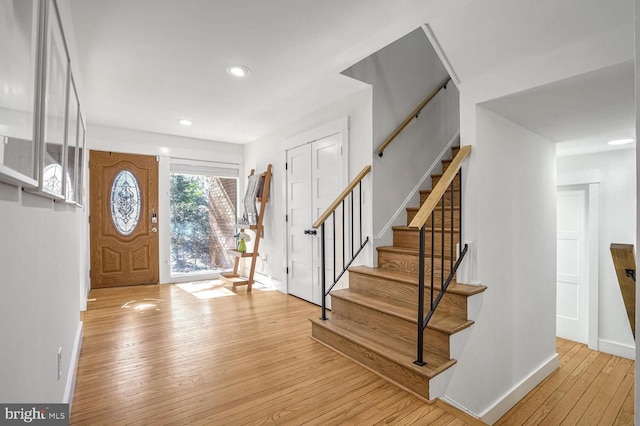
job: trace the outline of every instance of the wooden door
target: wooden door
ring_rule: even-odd
[[[320,259],[320,232],[312,229],[312,224],[336,198],[341,189],[342,162],[341,135],[339,133],[287,150],[287,194],[288,282],[288,293],[319,305],[322,299]],[[328,281],[332,278],[333,248],[332,235],[328,235],[325,251],[326,263],[330,267],[326,271]]]
[[[90,238],[91,288],[98,288],[148,284],[157,284],[159,279],[158,218],[158,166],[157,157],[96,151],[90,151]]]

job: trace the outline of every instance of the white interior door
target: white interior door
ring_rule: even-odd
[[[312,187],[313,223],[326,210],[339,194],[341,190],[341,172],[342,168],[341,153],[341,134],[336,134],[312,143]],[[317,234],[313,236],[313,257],[314,275],[312,285],[312,297],[311,302],[320,305],[322,301],[321,256],[321,236],[319,230]],[[342,250],[336,246],[336,253],[333,252],[333,232],[329,232],[333,225],[333,219],[329,219],[326,226],[325,251],[327,286],[332,283],[334,255],[342,256]],[[340,236],[342,219],[340,215],[336,220],[336,234]]]
[[[338,133],[300,146],[287,151],[287,209],[288,219],[287,223],[288,253],[288,293],[316,304],[322,304],[320,249],[321,245],[320,232],[314,233],[312,225],[338,195],[341,189],[342,179],[342,135]],[[328,232],[325,249],[328,283],[333,270],[333,248],[332,233]]]
[[[309,229],[312,223],[311,168],[311,143],[287,151],[287,226],[288,270],[288,293],[309,301],[312,299],[313,256],[312,258],[313,238],[304,232]]]
[[[588,343],[588,292],[586,250],[587,237],[586,224],[586,189],[559,189],[557,195],[557,330],[557,336],[583,343]]]

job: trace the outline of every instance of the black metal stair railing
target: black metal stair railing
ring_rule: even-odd
[[[464,146],[460,150],[414,218],[409,226],[419,229],[418,293],[417,332],[417,354],[414,363],[421,366],[425,365],[424,358],[424,332],[436,309],[446,292],[468,250],[467,243],[457,254],[455,250],[455,207],[456,201],[454,180],[458,179],[459,186],[458,201],[458,206],[461,210],[462,198],[462,175],[461,168],[463,160],[468,156],[471,150],[471,146]],[[429,217],[431,221],[430,228],[431,235],[430,248],[430,264],[429,310],[425,313],[425,293],[426,245],[425,240]],[[445,215],[447,206],[446,191],[450,191],[450,203],[449,264],[449,274],[445,277],[445,262],[446,252],[445,245],[446,223]],[[436,258],[440,259],[439,269],[440,281],[440,288],[438,292],[435,287]],[[435,218],[435,210],[440,203],[441,229],[437,229]],[[459,235],[462,236],[462,215],[460,214],[457,221]],[[435,234],[440,230],[440,247],[436,247]],[[456,254],[458,259],[454,261]]]
[[[316,221],[312,226],[314,230],[308,232],[315,234],[315,229],[320,229],[321,280],[322,290],[322,320],[326,320],[326,298],[369,241],[369,237],[364,235],[362,227],[362,181],[371,169],[370,165],[364,168]],[[326,226],[330,219],[332,241],[331,250],[332,266],[332,281],[327,289],[327,267],[326,263],[327,257],[327,237]],[[338,253],[341,258],[338,264]],[[337,210],[342,212],[336,216]],[[356,228],[358,230],[356,241]],[[357,198],[358,204],[354,204]]]

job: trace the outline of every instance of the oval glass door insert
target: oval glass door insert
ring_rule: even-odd
[[[138,182],[134,175],[129,170],[123,170],[117,174],[112,187],[110,199],[111,215],[114,224],[119,233],[125,236],[130,235],[134,230],[139,220],[141,208],[141,200]]]

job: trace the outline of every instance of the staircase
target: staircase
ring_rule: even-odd
[[[359,363],[388,380],[426,400],[432,400],[443,395],[452,372],[451,367],[456,364],[455,356],[461,352],[473,322],[469,317],[469,306],[474,297],[478,297],[487,287],[461,284],[452,281],[428,324],[424,334],[424,366],[415,365],[418,322],[417,306],[418,296],[419,229],[405,226],[393,227],[393,246],[378,248],[378,268],[359,266],[349,268],[349,288],[330,292],[332,310],[325,321],[311,317],[313,338]],[[440,206],[434,210],[435,230],[432,236],[430,216],[425,237],[425,283],[428,287],[434,275],[435,289],[439,290],[442,275],[448,276],[456,256],[456,245],[460,239],[459,225],[460,209],[460,179],[456,177],[444,197],[446,207],[444,213]],[[411,222],[419,207],[407,208],[407,223]],[[420,204],[424,203],[431,191],[421,191]],[[432,174],[432,189],[443,174]],[[431,296],[428,289],[425,293],[425,305],[428,309]],[[452,160],[443,160],[442,167],[444,172]],[[436,249],[432,263],[432,237]],[[457,153],[458,147],[452,149],[452,157]]]

